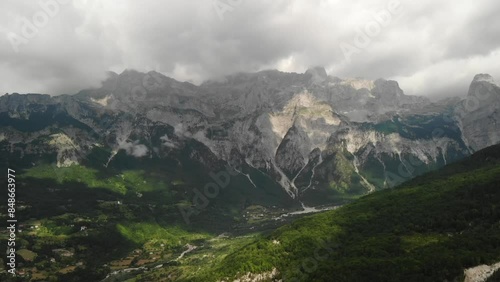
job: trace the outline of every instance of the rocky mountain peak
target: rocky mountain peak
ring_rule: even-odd
[[[488,82],[496,85],[496,83],[491,75],[487,74],[476,74],[472,82]]]
[[[363,89],[364,88],[368,90],[372,90],[374,87],[374,81],[362,78],[346,78],[348,79],[341,80],[339,79],[338,83],[340,83],[342,85],[348,85],[357,90]]]
[[[470,86],[467,97],[460,105],[461,105],[457,110],[461,119],[463,135],[468,137],[468,145],[475,150],[500,142],[500,113],[498,109],[500,106],[500,88],[495,82],[492,76],[488,74],[477,74],[474,78]]]
[[[315,80],[319,80],[323,81],[323,80],[327,79],[328,75],[324,67],[318,66],[314,67],[313,67],[306,70],[305,74],[308,75],[313,76],[311,77]]]
[[[120,76],[118,77],[125,78],[130,78],[137,77],[139,78],[143,76],[145,74],[133,69],[126,69],[118,75]]]
[[[492,93],[494,97],[495,96],[500,93],[500,89],[498,85],[492,76],[488,74],[477,74],[474,78],[469,87],[468,96],[473,96],[480,97],[487,96],[489,97]],[[481,99],[486,101],[487,103],[486,99]]]
[[[109,78],[114,78],[118,76],[118,74],[116,72],[112,71],[108,71],[106,72],[106,76],[109,80]]]
[[[374,87],[373,92],[376,97],[383,98],[390,98],[390,99],[399,97],[404,96],[403,90],[400,88],[398,82],[392,80],[378,79],[374,82]]]

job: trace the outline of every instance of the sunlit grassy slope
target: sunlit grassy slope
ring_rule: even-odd
[[[79,165],[73,165],[69,167],[54,168],[53,166],[46,164],[42,164],[27,170],[23,177],[27,178],[28,177],[42,179],[49,179],[57,181],[60,184],[72,182],[80,182],[90,188],[104,188],[116,193],[125,194],[129,191],[134,192],[148,192],[157,189],[165,189],[166,185],[160,181],[154,181],[146,178],[143,171],[137,170],[128,170],[116,175],[108,176],[100,175],[98,170]]]

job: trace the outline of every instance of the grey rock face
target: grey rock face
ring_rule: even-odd
[[[300,170],[306,165],[307,161],[307,157],[310,152],[311,145],[308,137],[306,133],[302,129],[292,126],[288,131],[278,148],[275,157],[276,163],[290,179],[299,173]]]
[[[326,80],[328,77],[326,70],[322,67],[317,66],[317,67],[312,68],[308,69],[305,73],[306,76],[310,76],[313,83],[320,83]]]
[[[456,114],[461,124],[464,136],[469,146],[475,151],[500,142],[500,88],[495,82],[491,76],[487,74],[477,74],[474,78],[470,86],[467,97],[459,103],[456,109]]]
[[[185,154],[207,168],[218,162],[225,162],[247,168],[246,172],[240,172],[255,186],[249,170],[258,171],[282,187],[293,198],[328,198],[334,193],[363,193],[390,186],[395,176],[403,180],[466,155],[472,150],[477,150],[500,141],[499,113],[500,89],[489,75],[477,75],[471,84],[468,97],[459,103],[453,99],[434,104],[424,97],[404,95],[397,82],[385,80],[344,79],[328,76],[324,68],[315,67],[302,74],[280,72],[275,70],[236,74],[217,81],[208,81],[199,86],[180,82],[155,72],[143,73],[128,70],[119,75],[112,73],[99,89],[82,90],[79,94],[54,97],[43,95],[10,95],[0,97],[0,138],[9,145],[25,143],[30,145],[23,152],[30,154],[49,152],[56,153],[58,165],[65,166],[80,162],[97,145],[112,151],[106,166],[120,150],[137,158],[165,157],[170,154],[182,154],[187,147],[196,147]],[[21,126],[38,124],[31,119],[44,115],[48,123],[26,129]],[[443,130],[443,134],[433,134],[435,128]],[[49,132],[54,129],[60,130],[58,136]],[[418,160],[413,165],[409,160]],[[67,124],[60,121],[72,121]],[[163,130],[167,131],[156,137]]]

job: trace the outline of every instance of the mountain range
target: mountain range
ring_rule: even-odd
[[[210,204],[243,208],[252,204],[286,207],[337,204],[361,195],[396,185],[423,173],[453,162],[500,141],[500,88],[488,74],[474,76],[467,95],[433,102],[425,97],[406,95],[395,80],[343,79],[328,75],[323,67],[314,67],[301,74],[270,70],[253,73],[240,73],[197,85],[176,81],[157,72],[142,73],[129,69],[120,74],[111,73],[99,88],[83,90],[73,95],[7,94],[0,97],[0,148],[2,155],[15,165],[28,168],[42,164],[50,164],[57,175],[61,168],[77,165],[91,167],[101,170],[119,170],[143,167],[166,166],[164,174],[180,178],[187,185],[179,188],[175,203],[183,202],[204,208],[209,197],[196,194],[216,175],[229,169],[235,170],[236,181],[231,181],[227,189],[217,189],[217,195],[231,193],[231,197],[214,197]]]
[[[0,162],[16,174],[16,215],[19,225],[17,246],[18,277],[12,279],[0,268],[0,280],[13,281],[240,281],[329,281],[333,274],[338,281],[427,281],[462,280],[465,268],[467,276],[497,269],[498,255],[498,157],[500,137],[500,88],[488,74],[474,75],[467,94],[434,102],[424,97],[406,95],[395,80],[344,79],[329,76],[322,67],[314,67],[301,74],[271,70],[254,73],[240,73],[196,85],[180,82],[156,72],[143,73],[128,69],[120,74],[110,73],[100,87],[60,96],[41,94],[7,94],[0,97]],[[0,240],[7,245],[8,234],[0,231]],[[325,211],[312,217],[303,215]]]

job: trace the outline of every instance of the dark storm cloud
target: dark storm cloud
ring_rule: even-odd
[[[497,15],[500,10],[500,2],[492,0],[468,1],[404,1],[386,0],[368,1],[286,0],[266,1],[262,0],[158,1],[129,1],[10,0],[0,2],[0,91],[9,92],[75,93],[80,89],[98,85],[108,70],[119,72],[128,67],[143,71],[156,70],[180,80],[201,81],[240,71],[255,71],[272,68],[288,71],[301,72],[311,65],[324,65],[331,75],[342,77],[390,78],[398,80],[402,88],[408,93],[432,96],[463,95],[474,74],[482,72],[490,73],[500,79],[500,71],[496,63],[500,57],[500,19]],[[25,37],[27,21],[35,26],[38,31],[29,33],[30,38]],[[44,23],[43,12],[48,17]]]

